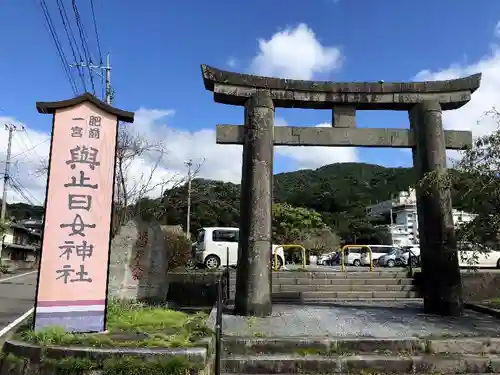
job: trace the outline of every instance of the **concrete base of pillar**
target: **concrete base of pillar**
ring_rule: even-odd
[[[236,307],[234,308],[233,313],[236,315],[245,316],[266,317],[271,315],[272,313],[272,304],[270,301],[269,303],[261,304],[253,304],[244,308],[240,308]]]

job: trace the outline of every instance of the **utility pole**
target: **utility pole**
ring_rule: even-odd
[[[78,67],[87,68],[93,71],[105,80],[105,98],[106,103],[111,105],[112,101],[111,75],[110,55],[109,52],[106,57],[106,65],[98,64],[100,65],[89,64],[82,62],[78,63],[70,64],[70,67]],[[104,69],[104,75],[101,73]]]
[[[187,206],[186,229],[186,233],[189,239],[191,237],[190,234],[190,223],[191,203],[191,173],[192,161],[191,159],[187,161],[186,160],[185,164],[188,168],[188,178],[187,187],[188,189]]]
[[[5,223],[6,210],[7,206],[7,192],[9,181],[10,175],[9,177],[10,169],[11,157],[12,139],[14,131],[23,130],[25,128],[18,129],[15,124],[5,124],[5,130],[8,130],[8,141],[6,157],[5,164],[4,176],[3,181],[3,186],[2,203],[0,215],[0,223],[3,224]],[[1,254],[3,249],[4,243],[5,234],[2,234],[0,250],[0,265],[2,257]]]
[[[106,66],[104,67],[105,71],[105,77],[106,103],[110,105],[111,105],[112,101],[111,77],[110,54],[108,52],[106,59]]]

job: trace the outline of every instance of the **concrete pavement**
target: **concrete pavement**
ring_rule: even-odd
[[[0,278],[0,336],[2,336],[2,331],[13,322],[28,311],[33,308],[35,299],[37,276],[37,271],[27,273],[23,273],[2,278]]]

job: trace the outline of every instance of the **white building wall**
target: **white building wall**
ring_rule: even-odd
[[[391,212],[395,216],[393,224],[386,226],[390,241],[395,245],[406,246],[415,245],[419,243],[418,217],[416,206],[416,197],[415,192],[412,188],[409,192],[400,192],[394,200],[385,201],[378,204],[366,207],[367,216],[373,216],[386,214]],[[477,215],[453,209],[453,221],[456,228],[474,219]]]

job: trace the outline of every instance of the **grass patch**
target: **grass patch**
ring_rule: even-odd
[[[10,354],[4,359],[3,368],[8,370],[9,373],[24,373],[27,364],[40,373],[59,375],[83,375],[95,372],[99,372],[103,375],[163,375],[167,374],[174,375],[183,375],[202,374],[203,365],[196,363],[192,363],[184,357],[155,357],[146,359],[138,357],[114,357],[101,360],[103,361],[95,362],[88,358],[76,358],[72,357],[55,359],[43,358],[38,362],[33,363],[27,358],[17,356]]]
[[[500,298],[493,298],[493,299],[485,301],[484,300],[486,306],[497,309],[500,309]]]
[[[207,314],[203,313],[189,314],[161,307],[149,306],[144,304],[121,301],[111,301],[108,305],[108,316],[107,325],[108,333],[98,334],[88,334],[66,333],[63,328],[55,326],[46,328],[36,332],[29,328],[22,329],[16,334],[17,338],[43,346],[54,345],[82,345],[94,347],[161,347],[165,348],[178,347],[191,347],[201,338],[209,336],[214,333],[206,326]]]

